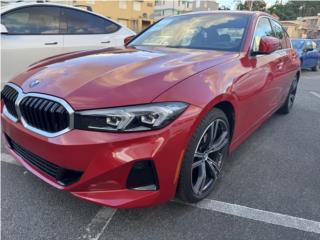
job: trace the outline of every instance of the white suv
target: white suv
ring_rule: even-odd
[[[29,65],[41,59],[55,55],[73,51],[112,47],[119,47],[124,45],[124,39],[135,34],[133,31],[105,17],[85,10],[60,4],[44,3],[20,3],[16,4],[11,4],[1,8],[1,55],[2,59],[1,64],[2,69],[1,74],[1,82],[7,81],[15,75],[23,70]]]

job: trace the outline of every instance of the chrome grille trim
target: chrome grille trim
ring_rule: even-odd
[[[15,102],[16,111],[18,116],[18,118],[15,117],[9,113],[5,106],[4,105],[3,113],[8,119],[14,122],[16,122],[21,121],[22,125],[27,129],[33,132],[43,136],[51,138],[51,137],[55,137],[65,133],[73,129],[74,127],[74,111],[72,107],[64,100],[60,98],[49,95],[37,93],[24,93],[21,88],[20,88],[16,85],[12,83],[7,83],[4,85],[7,85],[13,88],[18,92],[18,96]],[[50,100],[58,103],[62,105],[67,111],[69,115],[69,126],[66,128],[60,131],[56,132],[53,133],[41,130],[30,125],[29,125],[23,117],[21,113],[19,105],[23,99],[23,98],[27,97],[36,97]]]

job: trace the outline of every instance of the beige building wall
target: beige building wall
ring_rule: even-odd
[[[291,38],[320,38],[320,14],[316,15],[318,16],[314,16],[299,18],[294,21],[282,21],[283,26],[286,28],[288,33]]]
[[[302,36],[302,34],[300,30],[300,24],[302,24],[298,21],[281,21],[281,22],[283,26],[286,30],[290,38],[301,38]]]
[[[154,0],[140,0],[132,1],[120,0],[116,1],[104,0],[90,0],[86,1],[82,0],[73,0],[73,5],[78,6],[84,8],[88,7],[92,9],[92,11],[108,17],[128,27],[136,32],[139,32],[147,27],[154,22],[153,18],[154,6]]]

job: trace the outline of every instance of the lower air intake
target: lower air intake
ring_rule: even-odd
[[[137,190],[158,190],[159,186],[157,174],[154,164],[152,160],[141,160],[143,161],[139,161],[135,162],[131,170],[127,180],[127,188]]]
[[[73,183],[79,180],[82,174],[82,172],[72,170],[63,168],[57,165],[43,159],[27,150],[15,142],[10,138],[6,136],[8,142],[13,151],[20,156],[28,163],[34,167],[52,177],[61,185],[68,185]]]

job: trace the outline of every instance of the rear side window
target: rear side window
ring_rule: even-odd
[[[34,6],[36,7],[27,7],[18,9],[5,14],[2,17],[1,22],[7,29],[9,34],[59,34],[60,14],[60,8],[56,7]]]
[[[260,18],[258,23],[257,24],[256,29],[254,35],[253,49],[251,49],[255,52],[258,52],[259,50],[260,41],[262,37],[267,36],[273,36],[273,31],[271,27],[270,22],[268,18]]]
[[[272,27],[274,32],[274,34],[273,36],[279,39],[281,44],[281,48],[284,49],[289,47],[288,44],[290,44],[288,40],[287,41],[287,36],[286,32],[285,32],[280,24],[273,20],[271,20]]]
[[[71,34],[105,34],[112,33],[118,30],[120,26],[110,21],[94,15],[89,13],[82,12],[77,10],[64,8],[62,11],[62,28],[64,33]]]

